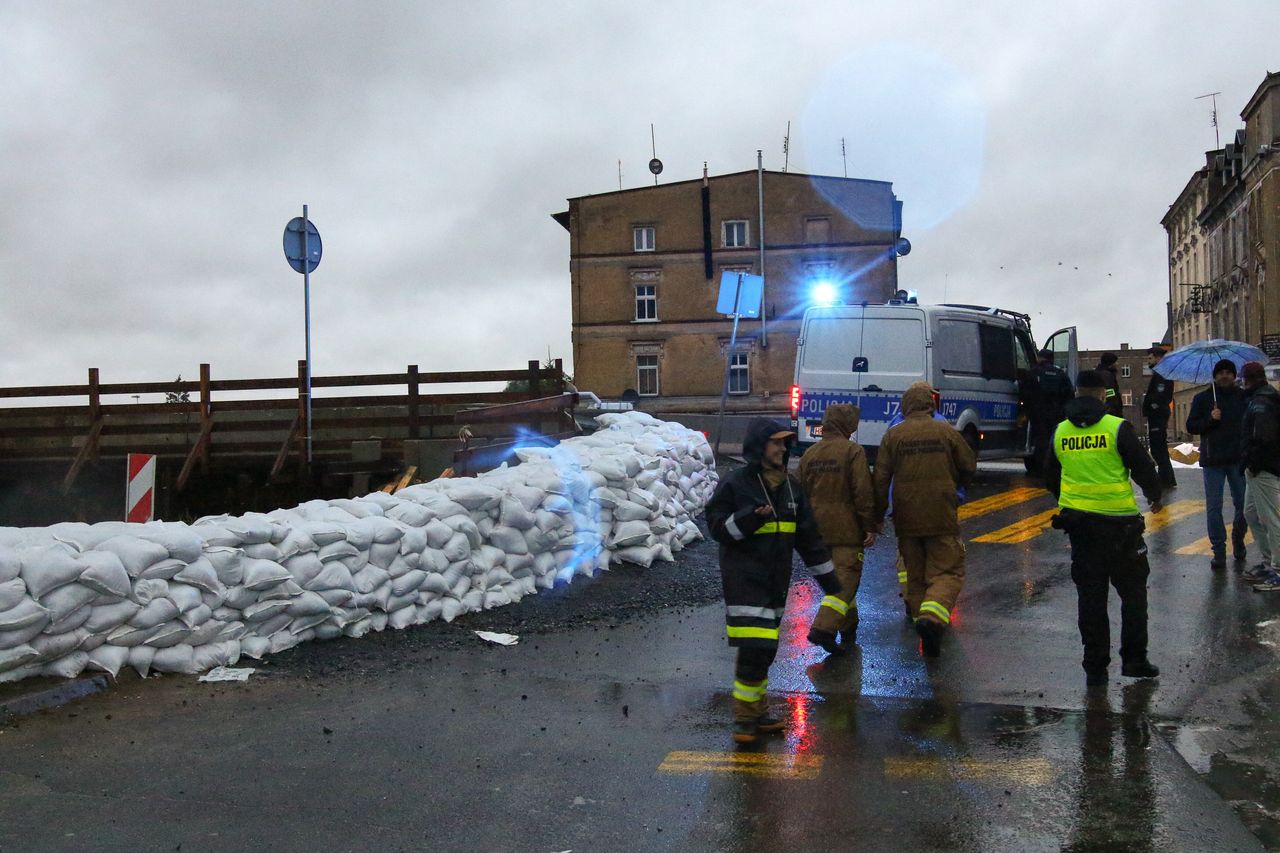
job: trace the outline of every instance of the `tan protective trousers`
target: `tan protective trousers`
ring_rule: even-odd
[[[962,539],[955,535],[923,537],[898,537],[898,546],[907,576],[905,596],[909,614],[918,619],[930,619],[944,625],[951,625],[951,613],[963,585],[965,546]]]
[[[831,546],[831,553],[835,576],[841,586],[836,593],[824,596],[813,621],[811,629],[829,633],[854,631],[858,622],[856,595],[860,584],[864,558],[864,548],[851,546]]]

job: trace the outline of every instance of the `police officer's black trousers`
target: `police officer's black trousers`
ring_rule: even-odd
[[[1148,421],[1148,434],[1150,454],[1156,464],[1162,485],[1167,488],[1176,487],[1176,479],[1168,451],[1168,445],[1167,423]]]
[[[1115,588],[1121,602],[1121,634],[1120,655],[1123,663],[1138,663],[1147,660],[1147,582],[1149,569],[1141,516],[1114,518],[1074,512],[1068,532],[1072,551],[1071,575],[1078,592],[1078,623],[1084,651],[1082,665],[1086,671],[1101,672],[1110,664],[1110,628],[1108,614],[1109,585]]]

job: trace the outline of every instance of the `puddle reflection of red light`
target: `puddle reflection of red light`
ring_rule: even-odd
[[[780,631],[780,644],[789,647],[808,647],[807,639],[808,631],[817,607],[817,593],[815,587],[808,583],[792,585],[787,608]]]
[[[810,730],[809,719],[809,706],[810,698],[802,695],[793,694],[787,696],[785,700],[790,710],[790,724],[787,730],[786,741],[789,751],[796,754],[804,754],[812,751],[813,747],[814,733]]]

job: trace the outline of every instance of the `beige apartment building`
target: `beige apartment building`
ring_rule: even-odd
[[[1168,235],[1169,273],[1169,303],[1172,339],[1175,348],[1200,339],[1221,338],[1244,341],[1265,349],[1272,363],[1280,362],[1280,281],[1273,270],[1268,281],[1268,259],[1280,257],[1280,79],[1280,73],[1269,72],[1240,113],[1245,125],[1234,133],[1231,143],[1205,154],[1205,166],[1193,174],[1161,222]],[[1199,388],[1179,386],[1175,394],[1175,417],[1180,434],[1193,395]]]
[[[786,411],[801,318],[819,282],[830,284],[839,302],[885,302],[897,289],[897,256],[901,227],[901,205],[888,182],[755,170],[572,198],[567,211],[552,215],[569,232],[574,385],[605,398],[638,397],[643,408],[658,411],[713,411],[719,406],[733,321],[715,311],[722,273],[739,271],[764,276],[763,317],[740,321],[737,347],[729,372],[729,411]]]

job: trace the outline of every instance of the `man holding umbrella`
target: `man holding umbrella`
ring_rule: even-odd
[[[1163,346],[1155,345],[1148,350],[1148,365],[1153,372],[1143,402],[1143,413],[1148,425],[1149,451],[1157,467],[1162,486],[1166,490],[1176,488],[1177,484],[1171,461],[1168,454],[1167,426],[1171,413],[1171,405],[1173,397],[1173,382],[1158,368],[1167,351]]]
[[[1187,432],[1201,436],[1199,462],[1202,472],[1206,498],[1206,521],[1212,549],[1211,569],[1224,569],[1226,564],[1226,531],[1222,516],[1224,483],[1229,487],[1234,509],[1232,532],[1233,557],[1237,563],[1245,561],[1245,478],[1240,463],[1241,425],[1247,403],[1245,392],[1236,386],[1237,365],[1229,358],[1222,358],[1214,365],[1212,386],[1194,396],[1186,423]]]

